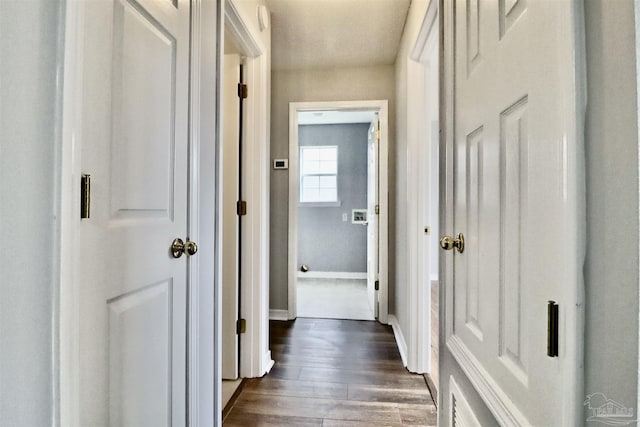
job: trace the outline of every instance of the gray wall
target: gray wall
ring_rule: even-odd
[[[638,364],[638,231],[638,146],[636,60],[634,9],[633,0],[586,0],[586,24],[588,99],[586,137],[587,184],[587,254],[585,270],[586,298],[585,370],[585,393],[602,392],[610,398],[638,411],[637,390]]]
[[[299,126],[299,146],[312,146],[333,145],[338,146],[338,198],[342,205],[335,207],[319,207],[299,206],[298,211],[298,264],[308,264],[311,271],[338,272],[367,272],[367,227],[360,224],[351,224],[352,209],[367,209],[367,174],[368,154],[367,145],[369,124],[331,124],[329,125],[307,125]],[[344,222],[342,217],[346,212],[348,220]]]
[[[57,325],[54,313],[57,284],[55,261],[57,233],[56,214],[57,207],[56,164],[59,135],[55,119],[58,111],[57,76],[57,57],[61,52],[58,43],[58,30],[62,27],[58,20],[59,1],[2,1],[0,5],[0,237],[3,243],[0,247],[0,426],[39,426],[52,425],[54,406],[55,370],[53,357]]]
[[[395,137],[395,111],[394,68],[391,64],[372,67],[301,71],[272,71],[271,138],[271,158],[288,158],[289,153],[288,116],[290,102],[319,101],[371,100],[389,100],[389,186],[390,190],[389,202],[392,207],[395,203]],[[287,269],[288,255],[288,171],[271,170],[270,206],[270,309],[287,309],[288,287]],[[390,296],[389,307],[393,308],[394,248],[394,233],[395,215],[391,208],[389,222],[390,246],[389,253],[389,290]]]

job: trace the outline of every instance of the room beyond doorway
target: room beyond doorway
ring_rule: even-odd
[[[388,309],[387,300],[387,200],[379,197],[387,194],[387,101],[354,101],[348,102],[292,103],[290,107],[290,159],[289,181],[290,194],[289,215],[289,318],[304,317],[373,320],[380,314],[386,319]]]
[[[361,320],[375,320],[374,314],[367,300],[367,284],[366,279],[341,279],[319,278],[299,278],[297,291],[298,317]]]

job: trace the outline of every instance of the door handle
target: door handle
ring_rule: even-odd
[[[440,245],[442,249],[447,250],[452,250],[455,248],[459,253],[463,253],[465,245],[464,242],[464,235],[460,232],[456,238],[449,236],[445,236],[440,239]]]
[[[172,243],[170,250],[171,254],[173,258],[180,258],[185,252],[187,256],[191,256],[196,254],[198,250],[197,243],[187,240],[186,244],[181,238],[176,238]]]

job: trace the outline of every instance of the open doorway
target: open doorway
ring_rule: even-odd
[[[270,30],[251,25],[252,19],[240,2],[226,0],[222,3],[224,19],[221,44],[219,48],[222,59],[220,66],[220,127],[217,177],[219,214],[216,219],[216,229],[218,237],[217,266],[217,281],[220,285],[221,345],[221,376],[229,380],[222,384],[222,407],[233,394],[241,379],[260,377],[270,370],[273,365],[269,348],[268,312],[269,216],[269,138],[268,134],[269,102],[269,50]]]
[[[240,290],[242,252],[241,243],[241,217],[237,213],[236,205],[238,200],[242,200],[241,194],[242,166],[242,121],[243,99],[241,95],[243,56],[242,51],[232,34],[225,30],[221,87],[221,101],[225,114],[223,115],[220,171],[221,217],[221,233],[223,250],[220,255],[221,259],[222,331],[222,398],[223,407],[240,384],[239,366],[240,362],[240,341],[236,326],[240,317]]]
[[[408,197],[406,209],[408,236],[409,296],[408,300],[409,328],[407,339],[407,368],[412,372],[423,373],[435,400],[437,400],[437,393],[439,358],[440,318],[439,256],[441,252],[439,245],[440,229],[439,225],[440,195],[440,123],[440,50],[437,2],[430,1],[407,62],[407,77],[411,92],[407,99],[407,193],[416,197]]]
[[[310,317],[369,320],[387,316],[386,276],[387,204],[379,195],[387,194],[387,165],[386,161],[387,141],[387,101],[355,101],[351,102],[291,103],[290,108],[290,135],[289,278],[289,318]]]
[[[377,111],[298,111],[298,173],[300,182],[298,204],[298,260],[300,268],[297,274],[297,304],[299,317],[327,318],[361,320],[375,320],[377,308],[375,290],[378,250],[377,246],[378,226],[375,209],[378,202],[378,151],[379,123]]]

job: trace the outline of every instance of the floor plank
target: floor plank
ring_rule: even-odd
[[[276,363],[267,377],[249,380],[224,422],[224,426],[326,426],[330,427],[391,426],[436,426],[436,410],[422,375],[411,374],[403,367],[391,328],[373,321],[363,321],[301,318],[290,322],[271,322],[270,329],[272,357]]]
[[[310,397],[339,399],[348,399],[348,386],[344,384],[317,382],[286,380],[276,378],[269,375],[263,378],[251,379],[245,387],[247,392],[263,394],[298,397]]]

